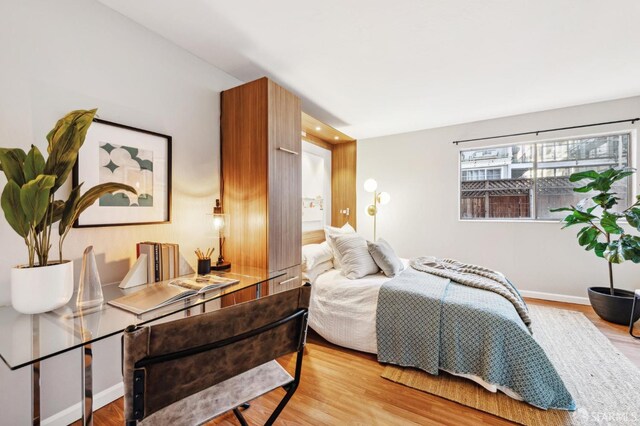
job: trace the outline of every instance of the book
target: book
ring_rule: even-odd
[[[155,274],[154,269],[155,259],[154,248],[153,243],[146,242],[142,242],[137,244],[137,250],[138,258],[140,254],[146,254],[148,263],[147,266],[147,283],[151,283],[155,282]]]
[[[154,281],[157,282],[161,281],[160,275],[161,273],[160,258],[161,260],[160,249],[160,244],[158,243],[153,243],[154,249],[154,277],[155,277]]]
[[[161,248],[161,273],[160,280],[162,281],[170,279],[175,277],[170,276],[170,265],[169,254],[169,246],[166,244],[160,244]]]
[[[121,297],[108,302],[111,305],[138,315],[146,313],[182,300],[191,297],[210,291],[222,288],[235,283],[239,282],[239,280],[215,275],[198,275],[191,277],[183,277],[165,281],[148,285],[143,289]]]
[[[142,254],[146,254],[148,261],[148,282],[149,284],[175,278],[179,276],[179,267],[180,263],[179,252],[179,245],[171,243],[160,243],[147,241],[136,244],[136,254],[138,258]]]

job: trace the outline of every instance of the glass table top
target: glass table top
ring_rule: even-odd
[[[14,370],[79,347],[123,332],[130,325],[143,325],[156,321],[182,318],[194,308],[194,313],[202,312],[207,304],[229,294],[261,284],[283,275],[283,272],[269,272],[260,268],[234,266],[228,272],[212,271],[213,274],[240,280],[239,282],[203,294],[190,297],[140,315],[135,314],[108,304],[112,300],[144,289],[155,284],[142,285],[128,289],[120,289],[117,284],[103,285],[104,304],[83,310],[76,307],[76,293],[67,305],[57,310],[41,314],[27,315],[19,313],[11,307],[0,307],[0,356],[10,369]]]

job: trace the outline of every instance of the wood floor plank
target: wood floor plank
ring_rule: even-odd
[[[277,425],[425,425],[512,425],[509,421],[384,379],[380,377],[384,366],[378,363],[374,355],[357,352],[330,344],[314,333],[310,332],[304,360],[301,385],[279,418]],[[612,343],[634,363],[640,367],[640,343],[629,336],[626,327],[609,323],[600,319],[590,306],[578,305],[532,299],[527,299],[527,303],[583,312]],[[250,408],[244,413],[249,423],[254,425],[263,424],[284,394],[283,390],[277,390],[253,401]],[[96,426],[123,425],[122,398],[96,411],[94,419]],[[229,413],[214,420],[208,425],[237,426],[238,422],[233,414]],[[287,356],[278,360],[289,372],[294,373],[295,356]]]

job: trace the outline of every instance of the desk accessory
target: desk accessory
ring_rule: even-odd
[[[224,260],[223,249],[226,237],[226,232],[229,228],[230,222],[230,215],[222,213],[222,207],[219,199],[216,199],[216,203],[213,214],[213,226],[216,231],[218,231],[219,243],[219,256],[216,264],[211,266],[211,270],[217,271],[231,269],[231,263]]]
[[[142,253],[128,272],[119,285],[119,288],[125,289],[148,283],[148,256],[146,253]]]
[[[239,282],[239,280],[215,275],[200,276],[180,278],[150,285],[145,288],[127,295],[108,302],[109,304],[139,315],[187,298],[205,293],[209,291],[216,290]]]
[[[205,275],[210,273],[211,269],[211,255],[215,249],[213,248],[208,249],[205,254],[198,248],[195,252],[198,259],[197,267],[197,271],[199,275]]]
[[[93,246],[90,246],[85,249],[83,257],[76,303],[77,308],[87,308],[97,306],[103,303],[104,299],[101,282],[98,271]]]

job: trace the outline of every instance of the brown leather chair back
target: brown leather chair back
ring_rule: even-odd
[[[125,392],[125,419],[129,422],[139,420],[173,403],[281,356],[298,351],[300,355],[306,336],[306,322],[310,293],[309,285],[219,310],[153,326],[129,327],[123,336],[123,369]]]

